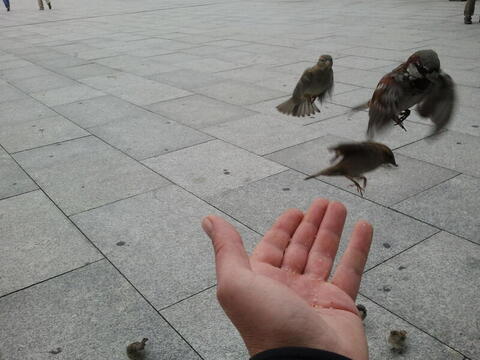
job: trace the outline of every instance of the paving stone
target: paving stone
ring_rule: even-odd
[[[215,284],[215,267],[212,247],[209,239],[201,230],[200,225],[203,217],[210,214],[225,216],[217,210],[181,188],[172,185],[76,215],[72,219],[95,244],[152,304],[158,309],[162,308],[187,297]],[[237,223],[232,222],[240,231],[247,246],[251,249],[258,239],[258,235]]]
[[[204,58],[200,60],[196,60],[189,62],[183,62],[179,65],[180,67],[197,71],[210,73],[213,72],[218,72],[237,68],[242,65],[238,64],[221,60],[211,57],[213,58]]]
[[[17,124],[21,122],[38,119],[46,117],[51,117],[57,115],[56,113],[41,103],[31,98],[28,98],[19,100],[0,103],[0,124],[3,126],[10,124]]]
[[[48,90],[36,92],[32,93],[31,96],[41,102],[48,106],[54,106],[92,98],[100,96],[105,95],[104,93],[96,90],[84,85],[78,84],[71,86]]]
[[[158,115],[147,112],[138,116],[129,116],[95,127],[89,128],[90,132],[136,159],[144,159],[177,150],[178,149],[201,143],[212,139],[211,137],[171,120],[162,117]]]
[[[248,353],[242,340],[238,332],[223,311],[216,298],[216,286],[170,307],[161,312],[166,318],[199,353],[204,359],[213,360],[235,360],[248,358]]]
[[[13,197],[0,201],[0,228],[2,228],[2,250],[0,258],[4,270],[0,279],[0,296],[34,284],[101,258],[102,256],[41,191],[35,191]]]
[[[133,117],[142,115],[148,112],[130,103],[118,98],[111,96],[103,96],[90,99],[77,101],[69,104],[55,106],[54,110],[60,113],[82,127],[87,128],[105,124],[117,119],[129,116]]]
[[[365,70],[369,70],[385,66],[390,66],[392,69],[395,68],[397,63],[393,61],[376,59],[366,57],[356,56],[348,56],[340,58],[334,61],[334,66],[342,66],[352,68]]]
[[[401,358],[422,360],[425,359],[434,360],[438,359],[453,360],[463,360],[464,356],[430,336],[419,330],[405,321],[386,310],[361,295],[357,297],[357,303],[363,304],[367,309],[368,316],[364,321],[369,350],[369,359],[374,360],[396,359]],[[407,346],[404,353],[401,356],[390,350],[389,346],[386,339],[391,330],[403,330],[407,331]],[[396,309],[392,309],[394,313]]]
[[[28,176],[2,148],[0,148],[0,199],[6,198],[37,189],[36,185]]]
[[[0,94],[1,92],[0,102],[6,102],[24,99],[27,98],[25,94],[19,90],[12,86],[8,84],[1,84],[0,82]]]
[[[75,85],[75,82],[69,79],[62,76],[56,75],[47,75],[31,78],[12,81],[16,87],[23,91],[27,93],[33,93],[41,91],[49,90],[57,88],[61,88],[70,86]]]
[[[370,271],[364,276],[361,289],[362,293],[374,301],[450,346],[460,351],[472,359],[480,356],[480,347],[478,341],[478,328],[479,324],[478,309],[478,290],[480,275],[480,247],[467,241],[444,232],[440,232],[389,261]]]
[[[248,183],[284,171],[284,167],[219,140],[214,140],[206,143],[194,146],[171,153],[143,161],[150,168],[188,190],[200,196],[212,195],[229,189],[233,189]]]
[[[367,141],[366,131],[369,119],[368,113],[364,111],[359,111],[361,112],[344,114],[330,119],[309,125],[308,128],[317,131],[318,130],[338,136],[348,138],[357,141]],[[392,120],[392,127],[375,136],[375,141],[383,143],[393,149],[409,144],[422,139],[430,135],[432,131],[431,126],[407,121],[403,122],[407,132],[396,126],[395,127]]]
[[[70,67],[64,68],[60,71],[62,74],[72,79],[80,79],[97,76],[115,73],[118,71],[109,67],[94,63],[88,64]]]
[[[372,96],[373,92],[371,89],[361,88],[360,89],[356,89],[348,92],[336,95],[329,101],[338,105],[341,105],[349,107],[354,107],[359,105],[364,104],[369,101]]]
[[[158,102],[191,95],[190,92],[167,85],[163,84],[137,76],[128,74],[113,74],[109,75],[82,79],[83,82],[91,86],[119,97],[134,104],[143,106]]]
[[[54,117],[44,117],[39,119],[17,123],[12,123],[2,126],[2,131],[0,134],[0,144],[10,153],[68,140],[88,135],[90,134],[63,117],[58,115]]]
[[[305,176],[294,171],[286,171],[231,191],[227,191],[208,197],[208,202],[252,229],[263,234],[269,229],[279,215],[288,208],[299,208],[305,211],[315,198],[321,197],[343,202],[347,207],[349,214],[340,246],[340,251],[343,252],[356,220],[363,219],[369,221],[374,227],[374,240],[367,264],[367,268],[373,267],[435,233],[437,230],[425,224],[359,197],[319,181],[304,181]]]
[[[392,66],[390,70],[386,71],[370,71],[358,69],[354,69],[341,72],[335,75],[335,80],[343,83],[350,84],[367,88],[375,89],[382,76],[396,67]],[[370,96],[364,100],[369,100],[373,93],[371,89]]]
[[[460,175],[452,179],[395,205],[396,209],[402,212],[410,215],[448,231],[467,238],[480,244],[480,222],[476,211],[478,204],[478,195],[480,187],[480,179],[465,175]]]
[[[44,283],[37,285],[26,290],[0,299],[0,320],[4,325],[0,331],[1,338],[5,341],[2,347],[3,360],[21,359],[32,360],[45,360],[60,356],[66,359],[91,359],[106,360],[126,358],[126,346],[133,341],[140,341],[144,336],[149,339],[146,348],[146,356],[161,360],[177,358],[191,360],[200,359],[192,350],[175,332],[142,298],[128,282],[106,261],[100,261]],[[59,348],[61,352],[56,356],[51,353]],[[23,311],[17,311],[20,305]]]
[[[207,97],[200,95],[194,95],[168,101],[161,102],[147,106],[150,110],[174,120],[195,128],[199,129],[218,124],[239,119],[248,116],[255,114],[255,113],[239,106],[233,105]]]
[[[480,162],[473,159],[471,154],[476,154],[480,145],[480,137],[460,133],[452,131],[447,131],[431,139],[426,139],[404,147],[398,150],[399,153],[438,165],[465,173],[473,176],[480,177]]]
[[[202,87],[226,81],[226,79],[222,78],[217,74],[213,74],[186,69],[179,70],[163,73],[153,75],[148,78],[154,80],[158,82],[167,84],[176,87],[188,90],[193,90],[199,87]]]
[[[260,155],[269,153],[324,135],[323,132],[294,124],[285,120],[263,114],[260,114],[206,128],[204,131],[218,138]]]
[[[350,112],[350,109],[347,107],[326,102],[322,104],[317,104],[321,112],[311,116],[305,117],[295,117],[281,113],[275,107],[288,99],[288,96],[276,99],[270,100],[255,104],[246,106],[249,109],[268,115],[273,116],[279,119],[288,121],[293,124],[306,125],[321,121]]]
[[[87,137],[18,153],[14,157],[59,207],[68,215],[83,211],[166,185],[167,181],[101,141],[93,137]]]
[[[247,105],[282,96],[288,94],[288,93],[283,92],[258,86],[238,81],[233,80],[228,82],[224,82],[196,89],[196,92],[236,105]]]
[[[396,161],[400,168],[386,166],[365,174],[368,180],[364,196],[366,198],[387,206],[392,205],[400,201],[417,194],[457,175],[457,172],[420,161],[404,156],[396,154]],[[267,156],[268,158],[305,174],[313,174],[332,165],[329,160],[334,156],[327,148],[346,142],[351,140],[335,136],[329,135],[276,152]],[[356,188],[351,186],[353,182],[343,177],[333,177],[319,176],[318,180],[340,187],[357,195]]]
[[[118,56],[112,57],[96,60],[96,62],[107,67],[117,70],[121,70],[130,73],[142,76],[171,71],[178,70],[177,66],[171,64],[167,64],[154,61],[140,57],[128,55],[122,55]]]
[[[33,77],[45,76],[49,75],[53,75],[54,73],[48,70],[38,66],[34,65],[30,65],[30,66],[19,68],[0,70],[0,77],[9,80],[27,79]]]

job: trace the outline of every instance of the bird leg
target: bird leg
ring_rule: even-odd
[[[358,178],[362,180],[363,180],[363,189],[365,189],[367,184],[367,178],[365,176],[361,176],[361,177]]]
[[[350,176],[346,176],[347,178],[353,182],[356,187],[357,190],[360,194],[362,198],[363,196],[363,190],[364,190],[360,185],[354,178]],[[364,178],[363,176],[362,178]]]
[[[407,131],[405,127],[403,125],[404,120],[408,118],[411,113],[412,112],[408,109],[404,109],[397,117],[398,118],[394,118],[395,125],[397,125],[401,127],[404,131]]]
[[[312,103],[314,103],[317,97],[318,96],[314,96],[310,97],[311,104]]]

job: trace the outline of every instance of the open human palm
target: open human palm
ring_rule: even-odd
[[[339,244],[346,216],[346,208],[340,203],[317,198],[305,214],[298,209],[289,210],[279,217],[257,246],[250,257],[246,252],[239,234],[234,227],[220,217],[212,216],[205,218],[202,224],[204,229],[211,238],[214,245],[218,285],[217,296],[224,310],[240,333],[251,355],[270,349],[289,346],[317,348],[337,353],[353,359],[368,359],[368,349],[363,326],[354,303],[368,254],[373,232],[371,225],[362,221],[356,224],[348,246],[333,276],[329,279]]]

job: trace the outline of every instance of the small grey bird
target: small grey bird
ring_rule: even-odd
[[[143,359],[144,355],[144,351],[145,345],[148,340],[148,338],[143,338],[141,342],[134,342],[127,346],[127,355],[129,359],[134,360],[138,360]]]
[[[331,96],[333,91],[334,79],[332,67],[333,61],[331,55],[322,55],[315,66],[306,69],[299,80],[290,99],[277,106],[278,111],[285,114],[300,117],[312,115],[320,111],[314,103],[317,98],[321,104],[327,95]]]
[[[344,176],[353,182],[361,196],[363,197],[363,191],[367,184],[367,179],[363,174],[373,170],[384,164],[389,164],[397,166],[392,150],[385,145],[377,142],[365,141],[367,142],[349,143],[342,143],[328,149],[336,154],[331,161],[333,164],[339,157],[343,157],[337,163],[315,174],[304,178],[307,180],[321,175],[328,176]],[[363,188],[359,183],[355,180],[363,180]]]
[[[368,137],[372,138],[376,132],[380,132],[393,122],[406,130],[402,123],[411,113],[410,108],[417,104],[416,109],[420,116],[430,118],[435,126],[433,134],[437,133],[446,126],[451,119],[456,101],[455,86],[452,78],[441,70],[439,57],[434,50],[420,50],[411,55],[406,62],[400,65],[391,72],[385,75],[379,82],[370,100],[366,103],[353,108],[354,111],[369,108],[369,120],[367,132]]]
[[[407,346],[406,343],[407,332],[404,330],[391,330],[389,335],[387,339],[387,341],[390,346],[392,352],[395,352],[401,354],[404,352]]]
[[[365,306],[361,304],[357,304],[356,306],[360,316],[362,320],[362,321],[366,318],[367,314],[367,310]]]

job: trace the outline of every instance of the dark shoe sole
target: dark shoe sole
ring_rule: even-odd
[[[51,11],[52,7],[50,3],[48,3],[48,6]]]

